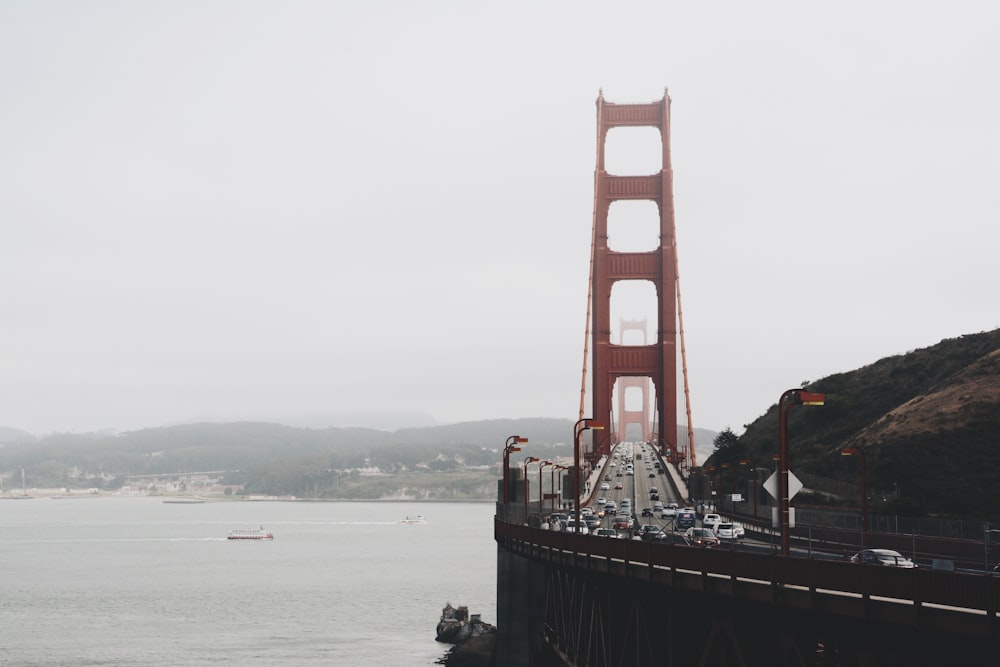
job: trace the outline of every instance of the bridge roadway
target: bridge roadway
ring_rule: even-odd
[[[911,665],[1000,664],[1000,577],[920,568],[906,569],[859,565],[844,561],[719,548],[703,549],[677,541],[604,538],[532,527],[533,522],[499,507],[494,529],[498,547],[498,631],[496,657],[498,665],[719,665]],[[637,514],[648,504],[648,488],[655,483],[664,503],[681,501],[665,472],[648,477],[645,451],[633,474],[617,475],[625,454],[608,460],[594,473],[585,504],[603,496],[618,503],[629,497]],[[671,517],[650,520],[672,533]]]

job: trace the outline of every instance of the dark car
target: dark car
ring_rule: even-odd
[[[884,566],[907,568],[914,568],[916,566],[911,559],[902,555],[896,551],[888,549],[865,549],[852,556],[850,559],[852,563],[860,563]]]
[[[695,525],[696,517],[694,510],[690,508],[685,508],[678,511],[676,517],[676,524],[679,529],[692,527]]]
[[[720,540],[711,529],[691,527],[687,529],[684,535],[686,543],[693,546],[698,546],[708,548],[719,546]]]

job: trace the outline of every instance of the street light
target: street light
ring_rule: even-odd
[[[821,393],[809,392],[798,389],[789,389],[784,392],[779,399],[779,452],[780,460],[779,485],[781,529],[781,553],[785,556],[789,556],[789,489],[787,439],[787,419],[790,408],[796,405],[825,405],[825,395]]]
[[[551,461],[546,460],[540,462],[539,469],[539,513],[541,513],[543,509],[544,492],[544,488],[542,476],[542,471],[545,466],[554,465]]]
[[[568,470],[568,467],[560,464],[554,464],[550,471],[550,486],[552,490],[552,502],[551,506],[553,513],[555,510],[555,498],[559,497],[561,501],[561,492],[562,486],[560,477],[559,492],[556,492],[555,475],[556,470]]]
[[[574,518],[579,521],[580,479],[581,474],[580,459],[580,436],[584,430],[602,430],[604,427],[603,423],[589,418],[584,418],[577,421],[574,426],[574,494],[573,505],[575,514]]]
[[[509,505],[509,456],[511,452],[516,452],[522,449],[516,445],[528,443],[528,438],[514,435],[506,440],[503,456],[503,500],[505,505]]]
[[[866,487],[866,457],[865,450],[860,447],[849,447],[841,450],[841,456],[859,456],[861,464],[861,550],[864,550],[865,540],[868,530],[867,492]]]
[[[721,469],[720,474],[720,491],[722,492],[720,502],[725,498],[725,479],[724,475],[726,470],[730,468],[730,463],[725,462],[721,464],[722,471]],[[735,510],[733,505],[730,496],[730,511]],[[733,481],[733,485],[735,488],[735,481]],[[735,470],[734,472],[734,478],[735,476]]]
[[[527,474],[527,467],[529,463],[536,462],[540,460],[538,457],[530,456],[525,458],[523,465],[524,496],[525,516],[525,520],[527,521],[528,510],[529,494]]]
[[[753,462],[749,459],[740,459],[740,466],[746,469],[748,475]],[[744,499],[740,502],[746,502],[746,498],[743,498],[743,491],[746,487],[746,485],[738,483],[744,481],[741,479],[736,481],[739,485],[740,489],[739,491],[740,497]],[[757,509],[757,503],[754,503],[754,512],[756,515]],[[736,485],[733,485],[733,493],[736,493]],[[756,488],[754,491],[754,498],[757,498]],[[735,513],[736,509],[734,504],[733,510]],[[748,477],[747,484],[750,481]],[[754,520],[758,517],[754,516]]]
[[[704,471],[708,473],[708,498],[710,511],[715,511],[715,497],[717,484],[714,480],[715,474],[719,467],[713,465],[703,467]],[[702,507],[698,508],[703,510],[706,508]],[[704,507],[704,498],[702,504]]]

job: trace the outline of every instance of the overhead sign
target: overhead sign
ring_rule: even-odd
[[[776,500],[780,500],[779,496],[780,492],[779,485],[779,472],[775,471],[762,485],[765,490]],[[788,474],[788,481],[789,501],[803,488],[803,483],[789,469]]]

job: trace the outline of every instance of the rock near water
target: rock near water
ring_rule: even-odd
[[[478,613],[470,617],[466,606],[455,608],[448,602],[443,609],[437,628],[437,641],[454,644],[453,648],[437,663],[451,667],[486,667],[491,664],[495,642],[496,627],[481,620]]]

